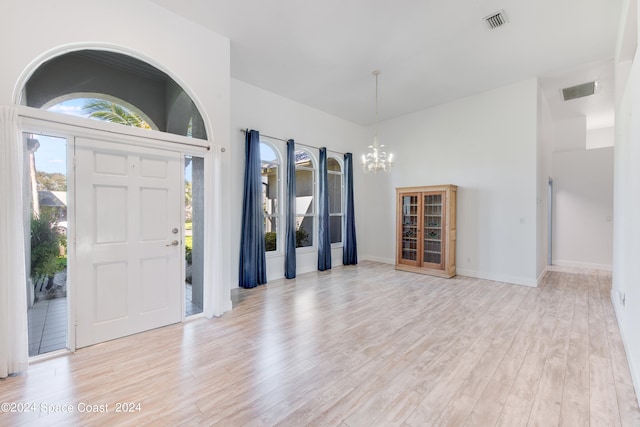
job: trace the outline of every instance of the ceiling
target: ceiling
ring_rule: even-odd
[[[379,68],[379,108],[381,121],[533,77],[540,77],[544,92],[549,96],[559,94],[559,85],[583,83],[583,77],[596,74],[612,81],[599,83],[600,87],[613,87],[613,57],[622,0],[361,0],[150,0],[231,40],[231,77],[237,79],[358,124],[365,125],[375,122],[375,79],[371,72]],[[553,115],[589,114],[593,105],[577,108],[584,100],[573,101],[570,109],[549,100]],[[483,18],[502,9],[508,21],[504,26],[491,30]],[[609,109],[613,110],[613,97]]]
[[[586,130],[600,129],[613,126],[615,110],[614,97],[614,63],[613,59],[584,64],[574,68],[544,75],[540,79],[540,86],[547,100],[553,119],[558,120],[570,119],[579,116],[586,116]],[[563,101],[560,89],[574,86],[592,81],[596,81],[596,89],[594,95],[573,100]]]

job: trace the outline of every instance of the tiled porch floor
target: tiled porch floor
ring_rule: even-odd
[[[35,356],[56,350],[62,349],[66,347],[67,317],[67,304],[66,297],[37,301],[28,312],[29,344],[29,356]],[[192,302],[192,285],[186,282],[185,287],[185,316],[191,316],[202,312],[202,308]]]
[[[185,317],[191,316],[197,314],[202,313],[203,308],[192,302],[192,285],[189,283],[185,283]]]
[[[34,356],[55,350],[58,350],[66,346],[67,321],[67,304],[66,297],[37,301],[28,312],[29,344],[29,356]]]

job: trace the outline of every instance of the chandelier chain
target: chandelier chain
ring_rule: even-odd
[[[393,155],[381,149],[385,146],[378,143],[379,110],[379,91],[378,78],[380,71],[375,69],[372,73],[376,78],[375,101],[375,131],[373,144],[369,146],[372,152],[362,155],[362,162],[363,170],[366,174],[372,171],[376,174],[380,169],[389,173],[393,164]]]
[[[377,145],[378,127],[379,123],[378,92],[378,79],[380,72],[379,70],[375,70],[371,73],[376,76],[375,77],[376,81],[375,102],[375,120],[376,118],[375,127],[375,134],[374,145],[378,146]]]

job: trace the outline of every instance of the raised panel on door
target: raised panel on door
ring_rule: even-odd
[[[102,324],[126,318],[128,314],[128,266],[126,261],[94,264],[93,269],[94,281],[94,290],[92,304],[95,308],[95,322]]]
[[[182,180],[180,155],[176,153],[121,144],[76,138],[76,177],[77,299],[76,348],[81,347],[177,322],[182,319],[181,256],[180,225],[182,204],[181,199]]]
[[[126,242],[128,238],[127,236],[128,226],[127,222],[128,210],[128,199],[129,201],[128,189],[126,185],[105,185],[94,183],[92,195],[94,208],[93,213],[95,216],[93,233],[95,233],[94,242],[95,245],[113,244]]]

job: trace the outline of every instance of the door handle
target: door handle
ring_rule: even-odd
[[[177,246],[179,245],[179,241],[177,240],[173,240],[173,241],[165,246],[169,247],[173,246]]]

